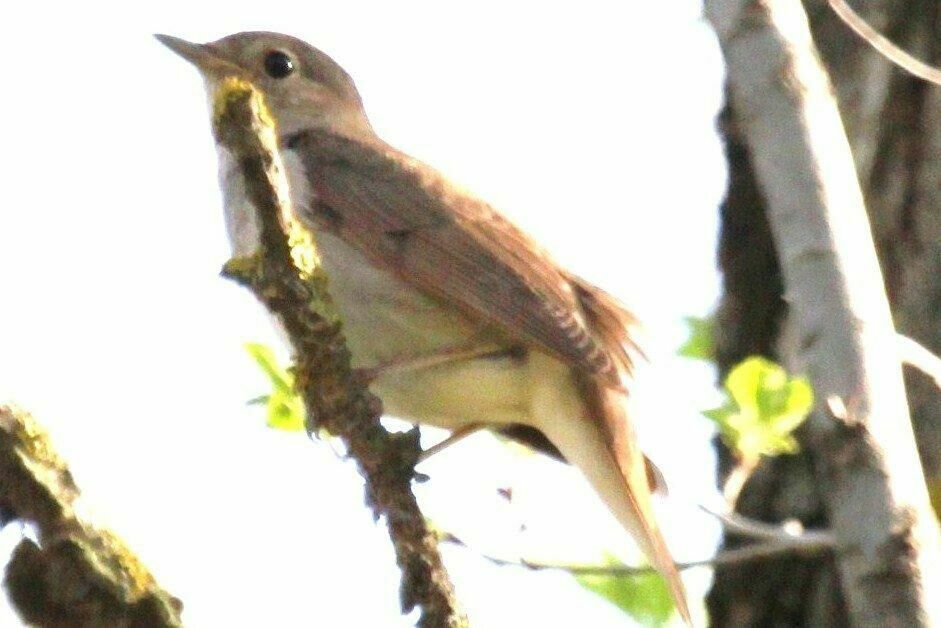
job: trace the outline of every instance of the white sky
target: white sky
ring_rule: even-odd
[[[234,2],[20,4],[0,36],[5,82],[0,108],[4,139],[0,236],[0,285],[6,294],[0,318],[0,398],[26,406],[49,428],[83,488],[89,513],[124,537],[170,591],[183,599],[190,626],[409,626],[397,611],[398,576],[384,528],[374,524],[362,506],[361,483],[351,464],[339,461],[328,445],[265,429],[262,411],[244,402],[266,391],[265,382],[242,348],[244,341],[276,342],[263,313],[248,293],[217,276],[227,254],[205,98],[196,71],[149,37],[158,31],[202,41],[245,29],[291,32],[327,51],[355,77],[375,127],[389,142],[443,170],[519,222],[569,267],[630,303],[648,324],[652,362],[637,387],[637,418],[643,446],[665,471],[673,496],[661,505],[662,523],[679,560],[709,556],[717,528],[694,507],[709,495],[713,479],[709,424],[696,413],[713,402],[709,369],[671,355],[684,336],[681,316],[708,312],[718,292],[714,261],[716,210],[724,183],[724,164],[712,121],[722,95],[718,49],[695,1],[556,4],[488,2]],[[433,478],[418,491],[432,520],[481,548],[504,556],[591,561],[604,549],[632,558],[631,544],[572,470],[500,447],[484,435],[450,450],[421,468]],[[466,549],[445,548],[446,561],[474,626],[623,626],[626,616],[561,574],[493,567]],[[14,525],[0,534],[0,552],[7,553],[21,533]],[[516,491],[510,505],[495,495],[505,485]],[[17,625],[2,601],[0,626]],[[695,596],[706,580],[694,574],[688,581]]]

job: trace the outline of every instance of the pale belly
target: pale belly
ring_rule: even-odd
[[[536,426],[559,417],[582,413],[580,398],[569,369],[552,357],[534,350],[522,357],[508,356],[467,359],[418,370],[403,368],[382,373],[371,386],[381,398],[387,413],[404,419],[451,429],[473,423],[506,424],[520,423]],[[499,338],[493,331],[430,298],[388,272],[370,265],[363,255],[329,232],[315,232],[315,239],[330,283],[328,288],[343,321],[343,329],[355,367],[367,368],[457,347],[484,344],[498,348]],[[238,171],[224,150],[220,150],[220,180],[223,191],[228,235],[235,255],[248,255],[256,250],[258,231],[254,221],[254,211],[247,205]],[[294,202],[307,200],[303,182],[291,174],[294,169],[286,160]]]
[[[446,308],[387,272],[369,265],[361,254],[330,233],[317,233],[316,238],[329,281],[329,291],[342,317],[344,333],[356,367],[368,367],[432,355],[443,350],[480,345],[500,347],[493,343],[494,334],[479,324],[475,324],[456,310]],[[569,378],[567,371],[555,359],[530,351],[526,356],[502,356],[465,359],[420,369],[393,368],[379,375],[371,387],[382,400],[387,413],[404,419],[451,429],[472,423],[506,424],[521,423],[532,425],[540,421],[533,403],[543,385],[555,390],[566,387],[556,379]]]

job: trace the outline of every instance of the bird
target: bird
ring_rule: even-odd
[[[636,361],[641,354],[636,338],[637,318],[616,298],[558,265],[541,246],[491,206],[430,167],[394,148],[376,135],[351,76],[326,53],[293,36],[269,32],[240,32],[203,45],[164,34],[156,38],[199,69],[211,98],[225,76],[241,76],[262,92],[274,119],[296,216],[314,235],[335,306],[339,311],[354,367],[369,375],[370,386],[390,414],[417,423],[445,428],[457,434],[484,425],[575,465],[666,581],[681,617],[691,625],[687,598],[679,572],[654,517],[651,495],[663,478],[640,450],[626,402]],[[236,159],[217,141],[227,231],[234,255],[252,255],[259,245],[259,232]]]

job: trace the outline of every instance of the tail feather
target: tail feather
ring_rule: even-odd
[[[632,536],[653,565],[665,578],[680,615],[689,625],[690,615],[682,581],[654,518],[645,460],[638,448],[625,409],[625,396],[621,392],[605,387],[585,377],[580,384],[585,414],[581,420],[573,420],[566,408],[546,407],[541,417],[539,428],[573,466],[578,467],[609,509]]]
[[[679,612],[686,623],[692,625],[684,587],[678,571],[654,518],[651,501],[651,490],[659,474],[640,451],[627,410],[625,393],[588,377],[581,377],[580,385],[589,415],[582,423],[582,438],[594,438],[600,451],[594,461],[577,462],[570,456],[577,455],[575,443],[555,443],[565,457],[581,468],[618,519],[632,534],[653,565],[665,578]],[[602,290],[576,277],[571,277],[591,330],[615,359],[625,381],[629,379],[634,367],[634,356],[643,357],[633,335],[638,322],[625,306]]]
[[[635,539],[653,565],[665,578],[680,615],[688,625],[692,623],[684,586],[678,570],[656,522],[652,507],[647,461],[639,449],[626,409],[624,395],[617,391],[606,389],[592,383],[585,387],[590,395],[593,391],[597,403],[595,416],[601,418],[602,428],[606,448],[615,465],[611,471],[617,473],[622,493],[620,504],[608,504],[618,518],[633,534]]]

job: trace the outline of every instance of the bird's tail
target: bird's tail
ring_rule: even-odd
[[[618,472],[622,494],[614,514],[632,534],[648,558],[666,580],[679,612],[686,623],[690,625],[691,619],[684,587],[674,561],[655,520],[651,502],[652,488],[645,458],[639,449],[626,409],[625,396],[621,392],[590,384],[597,391],[599,412],[603,417],[606,445],[616,467],[609,472]]]
[[[604,383],[584,377],[580,383],[588,415],[578,428],[586,432],[576,437],[585,438],[596,459],[575,462],[571,456],[578,455],[578,442],[555,442],[556,437],[568,441],[572,435],[547,433],[566,458],[581,468],[602,498],[621,523],[632,535],[653,565],[665,578],[679,612],[687,624],[692,624],[684,588],[675,564],[660,532],[653,514],[651,497],[654,481],[659,475],[641,454],[627,408],[625,391],[608,387]],[[644,357],[634,338],[638,321],[627,308],[611,295],[573,275],[571,280],[582,306],[586,321],[596,337],[614,359],[626,384],[630,378],[636,356]]]
[[[579,421],[552,421],[541,427],[546,435],[557,447],[569,462],[579,468],[617,519],[629,532],[655,568],[663,575],[679,612],[686,623],[692,625],[684,587],[678,571],[655,520],[652,508],[650,477],[645,459],[637,446],[632,427],[627,416],[624,393],[590,382],[584,382],[583,387],[591,416]]]

